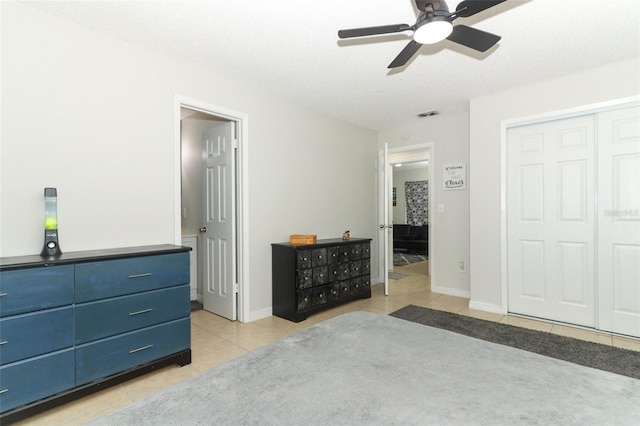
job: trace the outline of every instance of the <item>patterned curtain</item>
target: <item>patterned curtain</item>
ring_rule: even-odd
[[[407,224],[412,225],[421,225],[428,224],[428,181],[409,181],[405,182],[406,208]]]

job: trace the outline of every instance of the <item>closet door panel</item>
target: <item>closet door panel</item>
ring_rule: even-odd
[[[640,107],[631,107],[600,113],[598,119],[598,139],[599,177],[598,181],[599,203],[598,226],[599,234],[598,251],[599,329],[640,337]]]
[[[591,327],[595,327],[595,165],[595,116],[592,114],[509,128],[507,134],[507,235],[508,310],[512,312]]]

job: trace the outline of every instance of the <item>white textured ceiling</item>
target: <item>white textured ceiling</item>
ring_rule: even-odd
[[[493,92],[640,56],[640,2],[635,0],[510,0],[469,18],[458,18],[453,24],[465,24],[502,36],[502,40],[484,55],[446,40],[436,45],[424,46],[405,67],[389,71],[387,66],[411,38],[411,32],[346,40],[338,40],[338,29],[401,23],[413,24],[417,18],[414,0],[327,0],[323,1],[283,0],[257,1],[211,0],[200,1],[28,1],[33,6],[149,49],[209,68],[217,74],[276,94],[354,123],[376,130],[407,120],[424,111],[437,110],[443,113],[468,109],[468,99]],[[452,11],[459,1],[449,0]]]

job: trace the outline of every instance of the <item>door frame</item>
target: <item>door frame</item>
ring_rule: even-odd
[[[501,299],[500,314],[507,314],[509,310],[508,301],[508,267],[507,263],[508,255],[507,200],[507,132],[509,128],[524,125],[536,124],[551,120],[571,118],[587,114],[596,114],[604,111],[636,105],[640,102],[640,96],[631,97],[619,99],[554,111],[500,121],[500,219],[501,283]],[[596,284],[596,310],[598,302],[598,290]],[[596,314],[596,327],[600,325]],[[595,211],[597,211],[597,199],[596,201]]]
[[[393,157],[397,157],[403,154],[407,155],[409,161],[411,161],[411,155],[418,151],[428,151],[429,155],[429,162],[428,166],[429,172],[429,231],[428,235],[429,253],[429,271],[428,275],[433,283],[437,268],[435,260],[435,233],[431,230],[435,228],[436,219],[433,210],[435,195],[434,175],[436,154],[434,142],[427,142],[418,144],[394,147],[387,150],[387,163]],[[379,278],[384,283],[385,262],[389,261],[384,257],[384,238],[380,237],[378,245],[379,268],[378,269]],[[378,196],[378,215],[379,223],[383,225],[385,208],[389,210],[389,204],[391,204],[390,196],[385,207],[385,197]],[[385,165],[380,164],[378,168],[378,181],[381,186],[384,181]],[[384,147],[378,150],[383,152]],[[384,155],[379,155],[380,159]]]
[[[248,172],[248,115],[243,113],[182,96],[176,95],[174,99],[174,244],[181,245],[182,238],[181,233],[181,134],[180,130],[181,108],[187,108],[235,122],[237,131],[236,184],[236,228],[235,232],[237,256],[237,264],[236,269],[238,285],[237,315],[240,322],[250,322],[249,237],[249,207]]]

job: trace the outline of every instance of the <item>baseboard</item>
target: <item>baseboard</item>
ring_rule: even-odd
[[[431,288],[431,292],[434,293],[438,293],[452,296],[459,297],[470,298],[470,292],[466,290],[462,290],[444,287],[434,286],[432,284]]]
[[[469,308],[472,309],[483,311],[500,314],[505,314],[502,309],[502,306],[481,302],[470,300],[469,303]]]
[[[249,319],[245,322],[251,322],[265,318],[272,316],[272,312],[273,312],[271,307],[269,307],[256,311],[251,311],[249,315]]]

